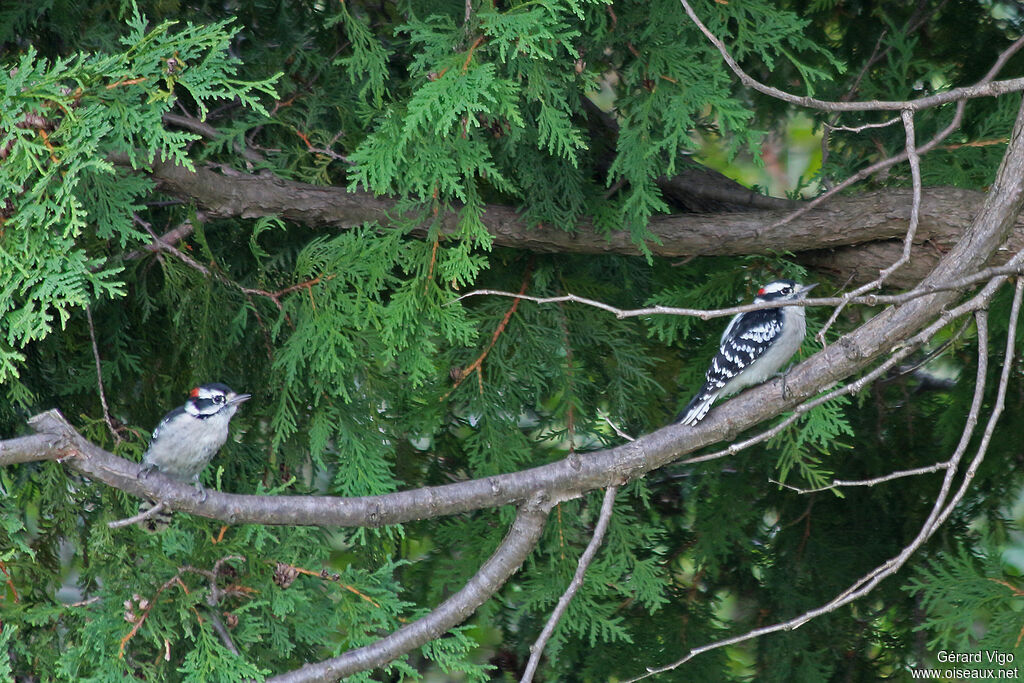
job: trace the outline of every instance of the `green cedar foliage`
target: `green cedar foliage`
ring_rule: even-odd
[[[20,434],[35,411],[57,406],[93,441],[131,460],[140,458],[153,425],[197,382],[222,381],[255,395],[233,420],[232,438],[204,476],[205,486],[237,493],[368,495],[523,469],[622,442],[604,419],[637,436],[668,423],[699,384],[726,321],[673,317],[623,319],[574,304],[539,306],[496,297],[454,298],[478,286],[552,297],[570,292],[627,308],[656,304],[713,307],[748,301],[760,283],[778,277],[821,280],[785,257],[698,258],[683,263],[650,257],[648,219],[673,208],[655,180],[684,169],[707,139],[740,159],[791,113],[778,102],[743,90],[675,2],[472,2],[452,2],[239,2],[229,19],[221,2],[0,3],[0,436]],[[419,617],[460,587],[500,543],[515,513],[507,507],[371,531],[229,525],[179,514],[163,535],[105,526],[136,511],[138,501],[47,462],[0,469],[0,677],[44,680],[253,681],[364,645]],[[951,388],[918,375],[892,376],[854,398],[823,404],[765,445],[698,467],[669,466],[621,488],[604,545],[546,650],[545,679],[598,681],[635,676],[694,647],[793,616],[823,603],[906,545],[931,507],[940,474],[868,488],[800,495],[769,480],[806,488],[934,463],[955,446],[971,396],[976,341],[969,327],[937,364]],[[1013,430],[1002,428],[969,496],[918,561],[911,580],[883,583],[869,598],[790,632],[705,654],[659,680],[878,680],[924,660],[918,632],[936,647],[963,647],[983,621],[992,647],[1012,649],[1018,565],[974,561],[980,519],[1003,544],[1019,544],[1004,513],[1019,491]],[[791,91],[839,99],[874,49],[881,55],[860,79],[856,97],[900,98],[977,80],[1016,29],[994,21],[986,3],[924,3],[925,32],[899,3],[705,1],[695,9],[755,77]],[[513,680],[591,536],[601,494],[559,504],[523,570],[464,625],[384,669],[351,680],[421,680],[428,671],[460,681]],[[364,190],[400,199],[392,221],[344,230],[303,225],[272,216],[200,221],[196,208],[157,192],[141,169],[164,158]],[[480,219],[490,202],[516,206],[528,222],[572,230],[586,220],[602,231],[627,230],[644,257],[533,254],[494,246]],[[1017,105],[1008,98],[974,102],[952,145],[921,160],[927,183],[982,187],[990,180]],[[801,180],[836,179],[904,148],[898,125],[863,136],[834,132],[827,163]],[[190,258],[133,251],[186,220],[195,231],[178,246]],[[111,436],[99,403],[86,305],[91,311],[106,395],[119,436]],[[220,135],[212,140],[161,122],[167,112],[205,118]],[[919,140],[947,125],[950,105],[916,116]],[[612,127],[583,99],[601,92],[616,108]],[[993,349],[1004,341],[1007,299],[992,309]],[[1024,401],[1011,390],[1005,424],[1020,423]],[[856,308],[829,333],[836,336],[873,313]],[[211,624],[224,620],[241,655],[230,653]],[[906,185],[910,174],[899,166],[878,183]],[[436,220],[450,210],[459,214],[453,235]],[[878,121],[882,113],[844,117],[847,126]],[[812,334],[826,316],[810,312]]]

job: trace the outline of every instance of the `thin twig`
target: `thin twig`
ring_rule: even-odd
[[[487,346],[479,356],[467,367],[461,372],[455,380],[452,389],[443,395],[440,400],[445,401],[473,371],[477,372],[482,391],[482,364],[499,338],[506,328],[512,316],[516,311],[521,299],[525,298],[524,293],[529,285],[533,262],[532,258],[525,270],[519,295],[512,295],[515,299],[496,328]]]
[[[887,55],[892,49],[891,45],[881,48],[888,32],[886,28],[879,35],[871,54],[862,66],[859,72],[840,99],[844,101],[851,101],[858,90],[861,82],[872,66]],[[822,166],[824,166],[829,154],[829,143],[831,131],[839,130],[857,133],[867,129],[885,127],[899,121],[899,116],[881,123],[865,124],[861,126],[837,126],[840,115],[837,111],[830,121],[824,122],[824,129],[821,141],[822,157]],[[901,31],[901,35],[908,36],[923,26],[934,14],[938,13],[948,0],[944,0],[938,5],[931,8],[929,12],[919,12],[920,6],[908,18]],[[822,182],[826,189],[831,188],[831,183],[826,177]]]
[[[334,160],[343,162],[349,165],[355,165],[356,163],[347,157],[327,148],[323,148],[314,146],[305,134],[295,128],[294,131],[303,141],[306,145],[309,152],[326,156]],[[336,135],[334,141],[340,136]]]
[[[613,430],[619,437],[631,442],[635,441],[635,438],[626,433],[622,430],[606,415],[602,415],[602,418],[606,423],[610,425]]]
[[[68,607],[74,608],[86,606],[97,603],[102,599],[101,596],[94,596],[68,605]]]
[[[223,645],[234,655],[239,656],[240,652],[233,642],[229,632],[218,615],[215,608],[211,607],[208,615],[213,629],[220,639]]]
[[[827,122],[823,125],[830,131],[843,131],[847,132],[858,133],[868,129],[881,128],[889,126],[900,121],[900,117],[894,117],[882,122],[863,124],[859,126],[849,126],[835,125]]]
[[[153,243],[158,248],[175,256],[194,269],[207,276],[211,276],[211,272],[209,268],[199,263],[194,259],[183,252],[173,245],[162,241],[161,237],[156,234],[153,230],[151,224],[144,220],[137,214],[133,214],[133,221],[147,231],[153,239]]]
[[[771,224],[765,230],[779,228],[808,213],[841,192],[864,179],[893,166],[907,160],[907,153],[903,151],[893,156],[874,163],[853,174],[795,210]],[[966,105],[966,101],[962,100],[957,102],[954,114],[949,124],[926,143],[917,147],[918,154],[922,155],[936,148],[955,131],[959,128],[963,120]]]
[[[574,576],[549,617],[541,633],[530,648],[531,654],[520,683],[531,683],[538,666],[546,644],[552,635],[557,624],[567,609],[573,597],[582,585],[586,571],[593,560],[602,542],[612,515],[617,487],[613,485],[606,489],[600,513],[590,542],[579,559]]]
[[[564,295],[549,297],[542,297],[501,290],[487,289],[472,290],[449,302],[454,303],[470,297],[487,295],[515,298],[539,304],[577,303],[594,307],[615,315],[619,319],[657,315],[674,315],[696,317],[703,320],[729,316],[752,311],[790,306],[816,307],[855,303],[874,306],[904,303],[913,299],[945,291],[957,291],[997,277],[1024,274],[1024,262],[1012,261],[1000,266],[987,267],[965,277],[956,279],[941,285],[933,284],[924,284],[900,294],[806,298],[798,301],[774,301],[746,304],[718,309],[702,309],[664,306],[656,306],[634,309],[622,309],[603,302],[569,293]]]
[[[150,252],[164,250],[164,245],[171,245],[187,237],[195,230],[191,220],[185,220],[180,224],[157,238],[154,242],[145,245],[124,255],[124,260],[134,260],[139,258]],[[204,218],[203,214],[197,214],[200,221]]]
[[[1008,331],[996,401],[991,411],[976,454],[965,473],[959,489],[935,521],[935,528],[941,525],[949,516],[965,494],[979,467],[986,453],[996,426],[1005,406],[1005,397],[1014,363],[1015,343],[1020,312],[1024,298],[1024,279],[1017,279],[1008,325]],[[983,343],[979,328],[979,344]]]
[[[144,607],[141,615],[132,621],[132,627],[129,632],[121,639],[119,647],[119,658],[123,660],[125,646],[137,633],[148,617],[159,595],[168,588],[175,584],[179,585],[186,594],[190,592],[180,578],[181,570],[159,587],[151,599],[147,600]]]
[[[886,159],[881,160],[864,168],[837,184],[830,187],[820,195],[789,214],[773,223],[769,229],[778,228],[809,212],[847,188],[874,174],[907,160],[906,150]],[[920,156],[937,148],[950,135],[961,126],[964,115],[967,100],[961,99],[957,101],[954,115],[949,124],[926,143],[918,146],[917,151]],[[1009,59],[1024,46],[1024,37],[1016,41],[1000,54],[993,65],[979,83],[988,83],[994,78]],[[898,107],[903,110],[911,107]]]
[[[900,377],[913,373],[933,361],[941,355],[964,334],[971,324],[971,319],[967,318],[955,332],[938,346],[923,357],[910,365],[901,367],[891,376],[880,379],[878,383],[883,384],[895,381]]]
[[[236,561],[245,562],[246,557],[239,555],[228,555],[217,560],[211,571],[201,570],[191,567],[183,567],[180,571],[190,571],[205,576],[209,582],[209,589],[206,599],[206,603],[210,609],[209,614],[212,627],[220,638],[226,649],[236,655],[240,654],[229,633],[217,613],[221,601],[226,595],[244,594],[244,591],[223,590],[217,585],[217,581],[222,571],[224,564],[228,561]]]
[[[131,517],[119,520],[108,522],[108,528],[114,529],[132,525],[146,520],[158,515],[167,508],[166,504],[162,501],[157,503],[152,507]]]
[[[808,494],[822,492],[844,487],[870,487],[900,478],[932,473],[946,469],[949,465],[949,461],[943,461],[931,465],[913,469],[894,472],[874,478],[865,480],[833,480],[829,485],[811,489],[805,489],[794,486],[769,478],[769,482],[800,494]]]
[[[340,575],[329,573],[325,568],[319,572],[279,561],[275,561],[275,582],[276,576],[280,573],[292,573],[293,576],[300,574],[316,577],[322,580],[330,581],[336,583],[342,588],[352,593],[379,608],[380,604],[370,596],[364,593],[353,586],[342,582]]]
[[[115,443],[119,444],[123,441],[114,426],[110,414],[104,391],[100,357],[97,344],[94,324],[91,312],[91,306],[86,305],[85,309],[97,377],[97,386],[102,409],[105,422],[113,438]]]
[[[286,295],[303,288],[307,289],[311,296],[312,286],[333,279],[335,275],[319,275],[307,281],[291,285],[275,292],[271,292],[259,289],[244,287],[224,275],[201,264],[169,242],[165,241],[168,236],[178,240],[192,232],[192,223],[187,222],[162,236],[158,236],[153,230],[151,225],[136,214],[133,217],[134,222],[144,228],[154,240],[150,245],[146,245],[144,249],[150,251],[163,251],[174,255],[187,265],[208,277],[213,277],[247,295],[253,295],[269,298],[280,311],[283,307],[280,300]],[[130,257],[139,252],[132,252],[126,257]]]

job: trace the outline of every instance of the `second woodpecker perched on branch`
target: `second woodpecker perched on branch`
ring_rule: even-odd
[[[239,405],[250,398],[251,394],[237,394],[224,384],[211,382],[192,389],[185,404],[169,412],[154,430],[149,447],[143,457],[143,464],[148,468],[154,468],[167,475],[198,484],[199,475],[227,439],[229,423]]]
[[[682,412],[679,419],[683,424],[692,425],[702,420],[717,397],[733,394],[744,388],[763,382],[778,372],[798,350],[806,334],[805,310],[803,306],[794,306],[763,309],[738,314],[731,321],[721,337],[720,348],[707,371],[705,384]],[[774,301],[799,301],[817,284],[802,285],[791,280],[778,280],[767,284],[759,290],[754,303]]]
[[[250,398],[251,394],[237,394],[224,384],[211,382],[192,389],[185,404],[169,412],[154,429],[149,447],[143,456],[143,471],[155,470],[177,479],[192,482],[205,498],[205,492],[199,482],[199,476],[227,439],[229,424],[239,405]],[[145,500],[139,507],[139,516],[111,523],[113,528],[137,520],[140,526],[148,531],[157,531],[169,525],[171,515],[164,503],[156,504]]]

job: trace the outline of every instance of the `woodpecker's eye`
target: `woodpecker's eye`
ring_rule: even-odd
[[[224,403],[225,399],[225,396],[221,395],[216,395],[213,399],[214,402],[220,404],[220,403]]]
[[[783,291],[783,294],[788,294],[792,292],[792,288],[789,286],[785,286],[782,291]]]

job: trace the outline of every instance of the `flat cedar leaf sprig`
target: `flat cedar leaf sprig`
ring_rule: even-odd
[[[15,64],[5,64],[0,74],[0,198],[0,311],[0,328],[7,331],[0,343],[0,384],[16,378],[26,344],[46,337],[58,323],[63,329],[74,309],[84,307],[91,299],[120,297],[125,293],[121,267],[109,264],[102,251],[107,240],[121,247],[150,237],[133,224],[132,214],[140,208],[138,199],[153,189],[151,181],[115,167],[109,156],[125,154],[135,168],[158,158],[192,168],[186,151],[195,134],[165,129],[161,118],[184,95],[205,115],[211,101],[236,99],[244,106],[265,115],[259,96],[276,97],[273,77],[260,81],[245,81],[234,78],[239,61],[227,52],[237,30],[226,21],[177,29],[171,20],[147,31],[147,22],[136,6],[121,41],[127,48],[122,54],[82,53],[49,62],[30,45]]]

